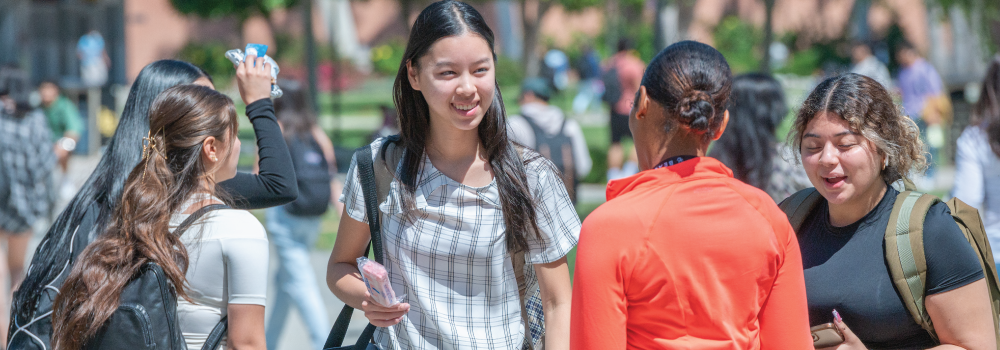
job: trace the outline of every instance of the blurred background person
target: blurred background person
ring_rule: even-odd
[[[381,126],[369,137],[370,142],[379,138],[386,137],[400,133],[397,117],[398,118],[396,110],[394,106],[386,105],[379,105],[380,113],[382,120]],[[336,204],[341,204],[338,200]]]
[[[47,120],[59,168],[62,174],[58,186],[58,203],[67,203],[76,193],[76,189],[69,176],[67,176],[69,159],[76,147],[84,130],[84,125],[78,107],[66,97],[62,95],[60,87],[55,80],[44,80],[38,86],[38,91],[43,109]]]
[[[602,77],[605,87],[604,101],[609,104],[610,112],[610,133],[611,141],[608,151],[608,181],[632,175],[639,171],[636,160],[634,146],[629,153],[629,162],[625,161],[626,152],[621,143],[623,138],[633,138],[628,124],[628,115],[635,95],[638,90],[645,66],[641,59],[634,53],[632,42],[628,39],[620,39],[617,45],[617,53],[606,61]]]
[[[730,126],[715,144],[708,155],[719,160],[733,171],[735,178],[766,192],[778,203],[797,191],[811,186],[807,176],[800,166],[794,162],[788,147],[776,141],[775,130],[788,112],[781,84],[771,76],[759,73],[751,73],[738,76],[733,80],[732,89],[727,109],[730,114]]]
[[[80,61],[80,77],[82,82],[85,87],[99,87],[105,84],[108,79],[108,72],[110,64],[110,59],[105,49],[105,42],[103,36],[96,29],[92,29],[80,38],[77,44],[77,54]]]
[[[1000,260],[1000,156],[1000,93],[1000,56],[994,56],[982,85],[978,102],[973,107],[971,125],[964,130],[957,141],[955,161],[956,173],[951,195],[978,209],[988,236],[996,265]]]
[[[323,216],[328,210],[332,199],[338,198],[343,186],[332,176],[337,173],[333,144],[326,134],[317,124],[315,115],[310,106],[308,94],[298,82],[284,81],[279,84],[284,91],[284,96],[274,100],[276,114],[289,150],[296,176],[299,196],[296,200],[283,206],[265,209],[266,227],[278,255],[279,264],[275,279],[277,290],[266,328],[267,349],[272,350],[276,348],[291,307],[295,306],[308,330],[313,349],[322,349],[330,329],[330,324],[310,260],[310,253],[320,232]],[[338,201],[334,204],[338,213],[342,211],[344,205]]]
[[[567,54],[558,48],[553,46],[545,53],[542,60],[543,66],[541,74],[555,91],[560,92],[566,89],[569,83],[569,76],[570,62]]]
[[[508,118],[509,130],[512,140],[535,150],[553,162],[562,175],[562,179],[572,200],[576,202],[576,194],[580,179],[588,174],[592,166],[592,162],[581,127],[576,121],[567,118],[559,107],[550,105],[551,91],[543,78],[530,78],[523,83],[519,100],[520,114]]]
[[[581,56],[577,61],[577,70],[579,74],[578,93],[574,98],[572,106],[573,112],[578,115],[592,109],[600,107],[600,98],[604,92],[604,87],[601,81],[601,73],[600,58],[596,50],[590,45],[584,45]]]
[[[870,77],[884,86],[887,90],[892,91],[892,80],[886,65],[873,55],[871,47],[868,43],[857,41],[852,44],[851,55],[852,64],[850,72]]]
[[[950,101],[944,88],[942,79],[935,67],[925,60],[911,43],[903,42],[897,47],[896,58],[901,68],[898,76],[896,86],[901,93],[903,106],[906,114],[917,123],[927,151],[931,154],[927,164],[927,171],[922,175],[917,173],[913,180],[919,189],[928,189],[934,187],[934,183],[936,166],[939,160],[939,150],[944,144],[944,132],[941,124],[946,121],[946,113],[950,113]]]
[[[0,338],[6,338],[11,291],[17,288],[23,278],[25,256],[28,244],[32,236],[32,226],[50,214],[50,205],[48,189],[55,160],[45,116],[42,112],[30,107],[28,100],[30,89],[26,74],[22,71],[11,67],[1,67],[0,72],[0,238],[6,241],[6,257],[0,256],[0,286],[9,278],[10,288],[0,291]]]

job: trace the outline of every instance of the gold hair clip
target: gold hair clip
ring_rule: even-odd
[[[143,150],[142,159],[145,160],[147,156],[151,155],[155,152],[159,151],[157,144],[155,140],[152,136],[151,131],[147,131],[147,137],[142,138],[143,144]],[[163,155],[164,159],[167,159],[166,155]],[[162,131],[162,128],[159,130]]]

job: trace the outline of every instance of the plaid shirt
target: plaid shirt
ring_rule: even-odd
[[[482,187],[471,187],[451,179],[436,169],[425,155],[414,196],[415,209],[413,222],[404,223],[400,197],[400,184],[394,180],[387,200],[379,206],[382,217],[385,265],[394,289],[412,308],[398,325],[377,330],[374,340],[385,349],[520,349],[524,342],[524,328],[521,318],[517,283],[504,238],[505,226],[496,181]],[[529,239],[529,250],[525,258],[532,264],[549,263],[562,258],[576,245],[580,230],[580,220],[561,181],[543,157],[526,165],[530,189],[535,201],[541,239]],[[341,198],[350,217],[367,224],[364,199],[357,170],[357,160],[353,159],[348,173],[344,192]],[[381,138],[371,144],[375,157],[382,142]],[[526,279],[533,280],[533,274],[528,273]]]

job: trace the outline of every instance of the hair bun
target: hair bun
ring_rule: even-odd
[[[714,107],[711,102],[711,97],[707,92],[699,90],[693,90],[685,93],[679,102],[677,107],[681,122],[689,127],[692,131],[706,132],[709,128],[709,122],[714,114]]]

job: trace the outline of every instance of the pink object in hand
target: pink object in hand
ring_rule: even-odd
[[[380,264],[362,257],[358,259],[360,271],[370,294],[375,302],[385,307],[390,307],[399,303],[391,286],[388,276],[387,270]]]

